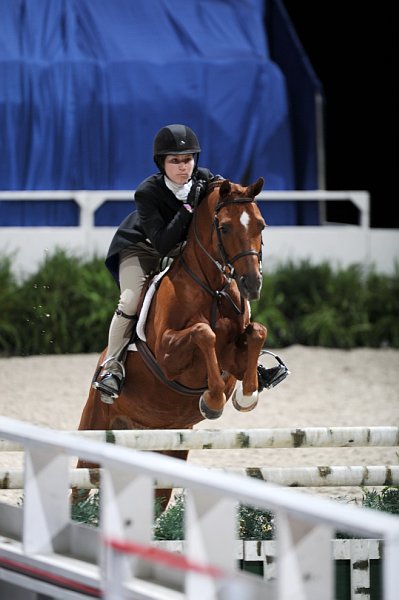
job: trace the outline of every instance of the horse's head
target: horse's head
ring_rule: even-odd
[[[262,234],[265,224],[255,199],[262,189],[264,182],[263,178],[259,178],[256,182],[246,187],[225,180],[209,194],[209,198],[214,197],[208,206],[213,212],[212,254],[221,265],[223,270],[236,280],[241,294],[245,299],[254,300],[259,298],[262,282],[262,258],[261,254],[262,240]]]

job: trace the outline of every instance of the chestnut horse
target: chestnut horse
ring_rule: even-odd
[[[249,301],[259,299],[262,282],[261,256],[262,234],[265,224],[255,199],[262,189],[263,179],[259,178],[257,182],[246,187],[222,179],[209,186],[208,192],[195,209],[187,240],[182,251],[161,279],[150,306],[146,320],[144,341],[136,338],[137,351],[128,351],[126,361],[126,377],[123,390],[112,406],[101,402],[98,391],[91,387],[78,429],[170,429],[191,428],[205,418],[212,419],[220,417],[227,400],[232,396],[233,404],[238,411],[252,410],[258,402],[258,359],[267,334],[266,327],[250,320]],[[188,451],[165,451],[164,454],[186,459]],[[158,490],[158,494],[169,498],[169,492]],[[79,460],[78,467],[93,466]],[[105,349],[99,360],[98,369],[105,355]]]

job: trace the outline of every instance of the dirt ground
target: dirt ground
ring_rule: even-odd
[[[280,427],[301,428],[313,426],[386,426],[399,424],[399,351],[390,349],[356,349],[348,351],[300,346],[296,345],[277,351],[290,370],[292,374],[276,388],[262,393],[257,407],[250,413],[238,413],[229,401],[221,418],[216,421],[204,421],[196,427],[218,429]],[[0,359],[0,366],[3,378],[0,406],[1,414],[53,429],[76,430],[78,425],[98,356],[94,354],[80,355],[17,357]],[[189,461],[203,466],[223,468],[340,465],[397,465],[399,461],[399,448],[340,448],[225,450],[211,450],[191,451]],[[347,488],[312,488],[305,491],[335,497],[362,498],[361,489]],[[18,467],[21,463],[21,453],[3,453],[1,457],[1,470]],[[14,501],[21,493],[2,491],[2,496]]]

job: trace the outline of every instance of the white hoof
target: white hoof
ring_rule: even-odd
[[[243,395],[242,382],[238,380],[237,385],[232,397],[232,404],[238,411],[243,412],[247,412],[252,410],[257,406],[259,394],[257,390],[250,395],[248,396]]]

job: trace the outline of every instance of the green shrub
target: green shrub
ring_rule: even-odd
[[[76,327],[76,318],[84,309],[80,294],[80,260],[68,256],[58,250],[54,255],[46,259],[35,274],[28,277],[21,287],[21,294],[24,299],[24,308],[20,317],[21,321],[26,325],[22,331],[23,346],[26,350],[26,354],[44,354],[80,351],[78,340],[80,334]]]
[[[355,264],[345,269],[335,270],[327,263],[312,265],[308,260],[297,263],[290,261],[281,265],[273,272],[264,274],[263,287],[260,300],[251,304],[253,319],[265,324],[268,329],[267,347],[280,348],[295,344],[349,349],[362,346],[399,348],[399,265],[393,275],[380,274]],[[58,250],[46,258],[35,273],[18,283],[11,272],[12,261],[10,257],[0,258],[0,356],[99,352],[106,346],[109,324],[118,301],[119,291],[100,257],[87,260],[68,254],[64,251]]]
[[[381,511],[399,515],[399,487],[393,486],[386,486],[380,493],[375,490],[365,490],[363,493],[363,497],[362,506]]]
[[[245,540],[269,540],[275,538],[275,529],[274,518],[271,512],[247,506],[240,505],[237,516],[237,531],[238,539]],[[180,493],[164,512],[160,513],[159,506],[155,505],[154,540],[184,540],[184,495]],[[399,514],[399,487],[393,486],[387,486],[381,492],[364,490],[362,504],[365,507],[393,514]],[[99,495],[98,491],[81,502],[72,505],[71,514],[72,519],[94,526],[98,526],[99,502]],[[354,536],[345,532],[337,532],[336,537],[341,538],[350,538]]]
[[[83,492],[83,499],[71,504],[71,519],[75,521],[83,523],[90,526],[97,527],[99,524],[100,496],[98,490],[87,496]],[[78,495],[77,498],[82,497]]]
[[[308,261],[303,261],[298,264],[291,262],[281,265],[274,273],[264,275],[264,286],[261,299],[253,305],[253,318],[265,324],[268,329],[267,345],[276,348],[296,344],[341,348],[347,349],[360,346],[380,347],[384,346],[399,347],[399,267],[392,276],[379,274],[372,270],[368,271],[359,265],[353,265],[348,268],[334,271],[328,263],[313,265]]]
[[[103,259],[95,258],[82,267],[79,287],[84,309],[79,312],[76,317],[76,330],[80,334],[81,352],[85,352],[102,350],[108,342],[108,328],[113,314],[116,308],[119,296],[119,291],[114,281],[105,267]]]
[[[183,494],[178,494],[173,501],[168,507],[166,511],[160,513],[155,522],[154,529],[154,539],[159,540],[180,540],[184,539],[184,513],[185,511],[184,498]]]
[[[269,511],[262,510],[247,506],[240,506],[238,517],[238,538],[244,540],[268,540],[273,539],[275,534],[274,517]]]
[[[19,296],[17,283],[12,273],[11,269],[12,261],[10,256],[0,257],[0,353],[5,355],[20,354],[22,349],[21,342],[21,328],[18,323],[16,317],[22,309]]]
[[[184,540],[184,526],[185,504],[184,494],[178,494],[165,511],[161,512],[159,502],[155,501],[155,516],[153,532],[153,536],[155,540]],[[238,538],[245,540],[265,540],[272,539],[274,535],[274,522],[272,514],[266,511],[245,506],[240,506],[237,515],[237,522]],[[99,523],[99,492],[97,491],[80,502],[71,505],[71,518],[76,521],[97,527]]]
[[[367,291],[366,296],[366,305],[371,326],[367,340],[367,344],[371,347],[387,346],[399,348],[399,263],[396,263],[394,274],[391,276],[370,272],[367,277],[366,284]]]
[[[63,251],[57,250],[54,254],[46,258],[35,273],[26,278],[19,287],[10,282],[8,286],[8,295],[12,297],[14,305],[13,318],[8,319],[18,333],[17,337],[18,341],[11,352],[10,345],[3,344],[0,337],[0,354],[20,354],[24,355],[99,352],[106,345],[109,323],[116,305],[118,294],[117,288],[111,277],[105,268],[103,261],[97,258],[85,262],[80,258],[68,255]],[[0,309],[2,314],[5,301],[0,297]]]

